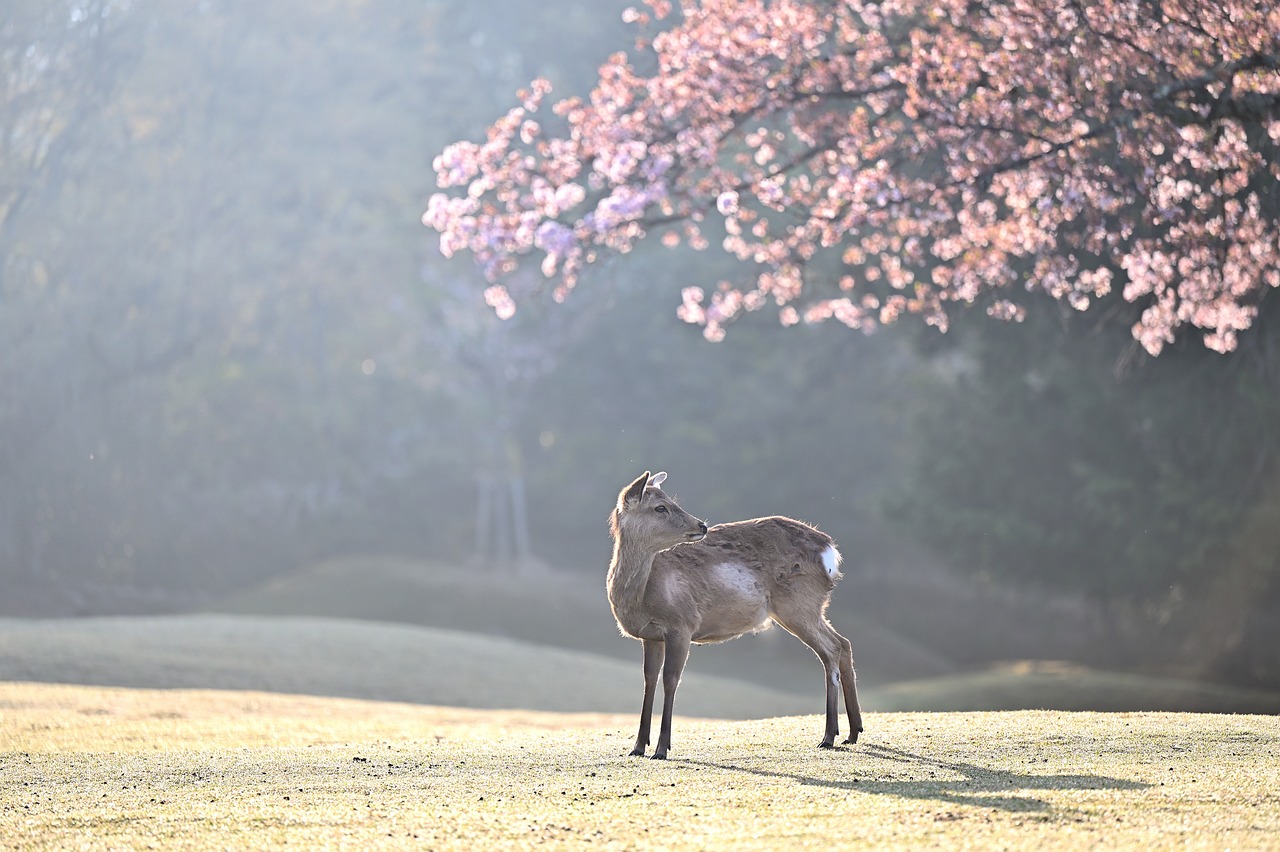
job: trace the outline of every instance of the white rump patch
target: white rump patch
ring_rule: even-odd
[[[824,569],[829,577],[833,579],[837,577],[842,560],[842,556],[838,550],[834,545],[830,545],[822,552],[821,557]]]

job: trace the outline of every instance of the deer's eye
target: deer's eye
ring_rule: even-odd
[[[663,513],[664,514],[668,512],[667,507],[663,505],[655,506],[655,511],[659,513]]]

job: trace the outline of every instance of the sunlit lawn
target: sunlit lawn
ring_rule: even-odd
[[[872,713],[861,744],[831,752],[815,749],[820,725],[817,717],[791,717],[752,722],[678,721],[672,759],[664,763],[625,757],[633,734],[631,717],[447,709],[401,704],[240,692],[140,690],[8,683],[0,685],[0,838],[15,848],[221,848],[302,847],[712,849],[907,847],[978,848],[1273,848],[1280,844],[1280,717],[1194,714],[998,713]]]

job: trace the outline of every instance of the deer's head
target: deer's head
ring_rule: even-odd
[[[707,534],[707,527],[705,523],[686,512],[659,487],[666,477],[666,472],[651,474],[647,471],[619,493],[616,506],[610,517],[611,532],[615,538],[626,536],[629,541],[653,552],[665,550],[682,543],[699,541]]]

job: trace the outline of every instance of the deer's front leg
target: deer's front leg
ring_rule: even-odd
[[[665,759],[671,744],[671,731],[675,696],[690,649],[690,641],[688,637],[678,637],[668,636],[665,642],[665,653],[663,669],[664,704],[659,737],[653,756],[654,759]]]
[[[643,644],[643,658],[644,690],[642,710],[637,738],[630,756],[643,756],[648,745],[650,736],[652,712],[658,677],[663,667],[664,649],[664,641],[644,639]]]

